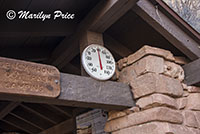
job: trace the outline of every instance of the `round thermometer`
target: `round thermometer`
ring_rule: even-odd
[[[107,80],[111,78],[114,75],[115,71],[115,61],[112,55],[109,51],[109,50],[102,46],[94,44],[92,44],[85,48],[82,54],[82,63],[83,67],[88,74],[92,77],[99,80]]]

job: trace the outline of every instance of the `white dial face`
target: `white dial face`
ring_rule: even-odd
[[[105,47],[99,45],[95,45],[93,44],[85,48],[82,54],[82,63],[84,68],[89,75],[94,78],[100,80],[107,80],[111,78],[114,75],[115,71],[115,61],[112,55]]]

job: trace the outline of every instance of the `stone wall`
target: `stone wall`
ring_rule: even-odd
[[[110,111],[108,120],[105,127],[105,131],[114,134],[200,134],[200,88],[196,87],[190,86],[183,84],[184,76],[184,72],[180,64],[185,64],[185,61],[174,57],[171,52],[161,49],[148,46],[145,46],[139,50],[135,53],[131,55],[126,58],[122,59],[118,62],[118,70],[116,75],[117,80],[129,84],[132,90],[134,98],[136,102],[136,106],[126,110],[122,111]]]

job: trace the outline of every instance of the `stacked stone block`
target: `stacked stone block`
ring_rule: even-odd
[[[122,111],[110,111],[108,120],[105,127],[105,131],[114,134],[200,134],[200,88],[192,86],[188,86],[183,83],[184,77],[184,72],[181,66],[185,62],[176,60],[177,58],[174,57],[170,51],[165,50],[148,46],[145,46],[139,50],[135,53],[125,58],[121,59],[118,63],[118,70],[116,74],[117,81],[123,82],[129,84],[131,88],[133,93],[133,97],[136,102],[136,106],[126,110]]]

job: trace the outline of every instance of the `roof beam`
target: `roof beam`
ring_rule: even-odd
[[[129,10],[130,10],[137,0],[101,0],[98,4],[85,18],[79,25],[75,33],[72,37],[68,39],[64,39],[54,51],[52,54],[52,58],[50,60],[51,63],[56,66],[60,69],[62,68],[69,62],[80,52],[79,49],[79,39],[83,36],[85,31],[89,30],[102,33],[106,30],[123,15]]]
[[[200,51],[199,44],[171,20],[170,19],[169,17],[164,14],[155,6],[148,0],[140,0],[135,4],[137,5],[133,7],[132,10],[142,18],[156,30],[163,36],[171,43],[181,51],[192,60],[194,60],[200,57]]]
[[[80,107],[92,108],[111,109],[115,109],[119,110],[134,106],[134,102],[133,100],[131,91],[129,86],[126,84],[121,83],[117,82],[105,81],[107,82],[98,81],[88,77],[79,76],[61,73],[61,92],[59,97],[57,98],[50,98],[29,96],[25,96],[21,97],[20,95],[8,94],[0,94],[0,99],[3,100],[12,100],[12,101],[16,100],[25,102],[40,103],[45,103],[50,104],[67,106]]]
[[[185,74],[185,83],[188,85],[195,85],[200,86],[200,58],[190,63],[183,66],[183,67]]]
[[[34,47],[36,48],[19,48],[11,47],[7,47],[3,49],[1,49],[0,54],[3,57],[5,57],[9,56],[11,58],[20,59],[32,61],[42,61],[47,60],[51,53],[51,51],[48,51],[48,48]]]

